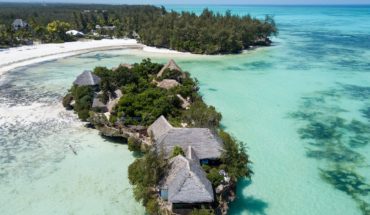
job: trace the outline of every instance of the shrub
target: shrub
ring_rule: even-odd
[[[128,176],[130,184],[133,185],[134,196],[137,201],[141,201],[144,206],[151,204],[149,208],[150,209],[154,207],[153,203],[150,203],[151,199],[153,199],[155,195],[151,192],[152,188],[156,186],[159,182],[159,181],[163,176],[167,167],[167,164],[162,153],[159,154],[153,150],[149,150],[142,158],[137,159],[129,166],[128,171]]]
[[[147,213],[152,215],[156,214],[160,214],[159,211],[160,211],[160,207],[156,199],[149,199],[147,203],[145,208]]]
[[[215,214],[213,209],[207,209],[203,207],[200,209],[193,209],[191,213],[191,215],[213,215]]]
[[[236,139],[226,132],[221,130],[220,132],[219,130],[219,135],[222,140],[224,144],[224,152],[222,153],[221,160],[226,166],[226,168],[225,168],[228,173],[230,177],[232,177],[236,179],[242,177],[250,177],[252,173],[248,166],[249,162],[249,158],[246,152],[246,149],[244,143],[235,141],[237,140],[234,140]]]
[[[180,146],[175,146],[172,152],[172,153],[171,157],[175,157],[179,155],[185,156],[185,154],[183,150]]]
[[[215,128],[219,127],[222,116],[213,106],[209,106],[206,104],[201,100],[195,102],[191,105],[190,109],[185,112],[184,113],[183,117],[186,122],[194,127],[202,127]]]
[[[128,141],[128,149],[131,151],[141,151],[141,143],[138,139],[133,137],[129,137],[127,143]]]
[[[224,177],[223,176],[219,174],[219,170],[216,168],[212,168],[207,175],[207,177],[211,182],[214,187],[216,187],[221,184],[222,181]]]
[[[82,110],[76,113],[78,113],[78,116],[81,120],[86,121],[87,121],[87,120],[89,117],[89,110],[84,110],[86,109]]]
[[[67,110],[71,110],[72,108],[71,103],[73,99],[73,97],[69,92],[63,99],[63,105]]]

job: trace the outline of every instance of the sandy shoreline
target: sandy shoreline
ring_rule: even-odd
[[[53,44],[41,44],[17,47],[0,50],[0,76],[10,70],[20,67],[57,59],[81,54],[90,52],[107,50],[122,49],[141,49],[146,52],[161,53],[175,54],[180,52],[164,49],[159,49],[143,45],[132,39],[106,39],[102,40],[97,40],[81,41]]]

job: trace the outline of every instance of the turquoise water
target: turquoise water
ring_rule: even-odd
[[[127,167],[134,159],[125,146],[108,142],[100,137],[96,131],[84,128],[74,115],[63,110],[59,101],[77,74],[96,65],[115,66],[121,62],[134,63],[145,57],[152,57],[154,61],[165,62],[171,57],[183,68],[199,80],[202,94],[207,103],[214,105],[223,115],[223,124],[228,131],[247,144],[254,172],[253,181],[243,180],[239,182],[238,199],[231,206],[231,214],[308,214],[369,214],[370,192],[370,25],[370,7],[341,6],[335,7],[229,6],[217,6],[210,9],[221,12],[230,9],[234,13],[262,17],[266,14],[273,14],[281,32],[274,40],[274,46],[246,52],[240,55],[215,56],[172,55],[148,53],[137,50],[120,50],[86,54],[18,69],[6,74],[0,78],[0,204],[3,214],[144,214],[143,208],[134,201],[127,178]],[[201,11],[202,6],[170,6],[176,10],[184,9],[197,12]]]

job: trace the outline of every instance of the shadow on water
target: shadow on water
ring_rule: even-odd
[[[370,107],[365,107],[367,108],[364,108],[360,110],[363,116],[363,117],[367,118],[367,119],[370,123]]]
[[[215,92],[218,90],[215,88],[208,88],[208,91]]]
[[[115,137],[101,136],[105,141],[117,144],[127,144],[127,140],[125,138],[121,137]]]
[[[268,203],[264,201],[253,196],[251,196],[243,195],[243,190],[251,184],[251,180],[249,180],[245,179],[238,182],[237,189],[237,199],[233,202],[230,205],[230,209],[229,214],[242,214],[246,212],[249,214],[254,215],[267,215],[266,210],[268,207]]]
[[[326,91],[315,92],[314,96],[308,97],[303,97],[299,107],[299,111],[289,114],[289,117],[298,121],[303,124],[297,131],[302,141],[306,143],[305,149],[307,157],[321,161],[325,161],[325,165],[320,168],[320,175],[323,180],[333,186],[334,188],[346,193],[357,203],[359,208],[364,215],[370,214],[370,184],[366,178],[360,175],[359,170],[367,166],[365,157],[360,150],[369,144],[370,140],[370,123],[366,123],[370,114],[370,108],[367,106],[358,111],[362,114],[363,118],[359,119],[350,119],[341,117],[341,114],[350,112],[341,108],[340,105],[343,99],[355,101],[367,101],[370,97],[370,88],[361,86],[350,85],[346,85],[338,83],[337,88]]]
[[[252,70],[255,69],[267,69],[267,68],[269,69],[273,67],[274,66],[273,63],[271,63],[263,61],[253,61],[255,62],[246,63],[242,64],[244,68]]]
[[[105,53],[99,53],[95,54],[90,54],[78,56],[77,58],[82,59],[93,59],[99,61],[100,61],[104,59],[108,59],[120,57],[120,55],[111,54]]]

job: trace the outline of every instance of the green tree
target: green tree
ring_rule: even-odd
[[[155,199],[156,192],[152,190],[158,183],[163,176],[167,167],[167,163],[162,153],[158,154],[155,150],[151,150],[145,154],[142,158],[137,159],[129,166],[128,171],[128,175],[129,181],[133,186],[134,192],[134,196],[136,200],[142,202],[143,206],[148,206],[148,202],[150,204],[151,199]],[[154,207],[153,205],[151,206],[148,207]]]
[[[128,144],[128,149],[131,151],[137,152],[141,151],[141,143],[138,139],[133,137],[129,137],[127,142]]]
[[[236,179],[244,177],[250,177],[253,172],[250,170],[248,164],[250,163],[249,158],[246,152],[246,148],[244,144],[241,142],[236,141],[236,139],[226,132],[221,130],[220,132],[219,130],[219,135],[222,140],[224,144],[224,152],[222,153],[221,160],[226,167],[226,170],[230,176]]]
[[[194,127],[201,127],[216,128],[219,126],[222,116],[221,114],[217,112],[215,108],[213,106],[209,106],[199,99],[198,101],[196,101],[191,105],[190,109],[185,112],[184,111],[183,117],[185,121],[186,122],[190,125]]]
[[[50,22],[47,26],[46,30],[50,33],[51,37],[51,40],[57,42],[66,41],[70,41],[72,38],[68,35],[65,33],[70,29],[70,25],[69,23],[57,20],[56,21]]]

